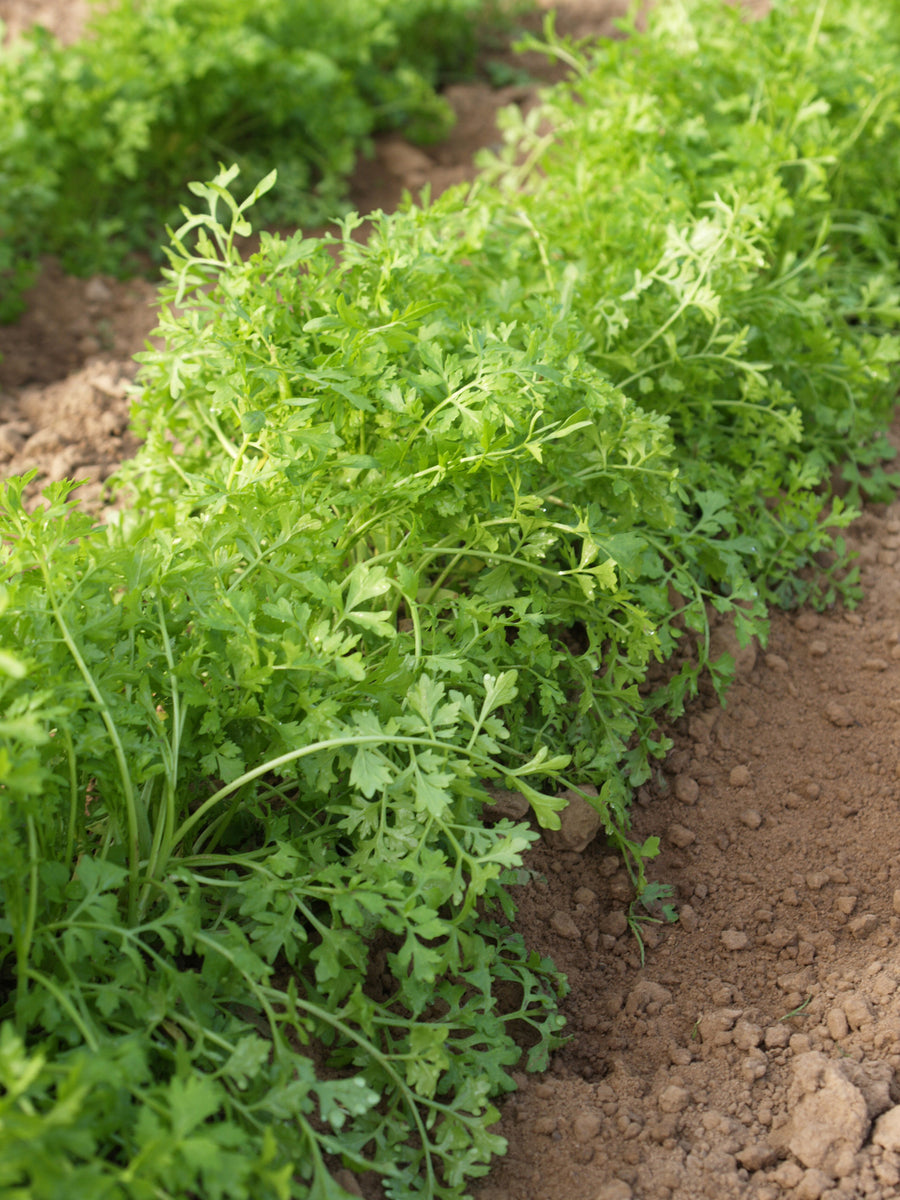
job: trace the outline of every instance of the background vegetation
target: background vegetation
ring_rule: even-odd
[[[440,137],[452,124],[452,111],[435,87],[473,70],[480,31],[501,21],[500,6],[480,0],[340,0],[124,0],[96,13],[85,39],[65,47],[39,27],[0,53],[0,320],[15,315],[39,254],[57,253],[66,268],[78,273],[135,271],[133,252],[155,249],[164,222],[177,218],[177,202],[188,179],[211,177],[220,162],[238,162],[252,178],[279,164],[279,184],[259,218],[295,226],[321,224],[339,211],[348,174],[376,131],[402,127],[409,138],[427,143]]]

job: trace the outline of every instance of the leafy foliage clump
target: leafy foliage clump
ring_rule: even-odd
[[[200,203],[172,233],[160,318],[162,348],[144,354],[134,413],[145,448],[120,474],[133,505],[117,522],[95,529],[58,484],[28,513],[22,480],[7,480],[0,512],[4,560],[0,723],[0,972],[9,996],[0,1014],[0,1181],[11,1196],[343,1197],[338,1168],[379,1173],[386,1196],[460,1197],[504,1145],[489,1129],[517,1062],[539,1071],[561,1039],[563,979],[506,926],[533,825],[483,819],[493,785],[522,792],[538,826],[554,826],[565,788],[594,784],[606,834],[625,854],[636,884],[635,927],[666,894],[645,872],[657,845],[629,839],[628,800],[668,749],[659,721],[680,714],[706,671],[724,696],[732,664],[710,652],[713,621],[764,639],[769,606],[855,598],[839,535],[862,491],[890,487],[881,434],[896,392],[900,283],[889,167],[900,147],[900,87],[891,72],[897,33],[854,6],[800,3],[752,25],[719,3],[657,9],[648,32],[604,48],[547,40],[577,71],[532,118],[508,117],[508,148],[485,162],[482,179],[429,205],[378,219],[365,247],[353,240],[354,217],[328,239],[267,235],[245,261],[235,247],[274,173],[239,204],[233,168],[190,188]]]
[[[402,127],[413,140],[434,141],[452,125],[452,110],[435,89],[442,81],[472,71],[481,23],[502,21],[501,13],[479,0],[198,0],[121,0],[95,15],[86,38],[64,47],[39,27],[0,53],[0,288],[0,319],[14,316],[39,254],[58,253],[67,269],[79,272],[122,271],[132,251],[154,248],[160,225],[177,215],[177,198],[188,180],[213,174],[219,161],[237,160],[250,175],[262,174],[274,160],[279,163],[279,186],[264,215],[267,221],[307,226],[332,218],[340,208],[348,174],[376,131]]]

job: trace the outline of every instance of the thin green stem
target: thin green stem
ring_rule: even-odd
[[[176,846],[182,842],[194,827],[200,823],[213,808],[242,787],[263,775],[320,752],[368,745],[420,747],[445,751],[451,749],[478,762],[484,770],[488,769],[510,779],[530,773],[526,768],[509,768],[498,762],[489,760],[481,751],[436,738],[390,735],[381,732],[376,734],[346,735],[312,743],[269,760],[246,772],[217,791],[176,829],[173,841]]]
[[[804,49],[804,53],[806,57],[811,57],[813,53],[820,34],[821,27],[828,4],[828,0],[820,0],[814,18]]]
[[[106,700],[89,669],[78,647],[58,604],[46,558],[41,556],[40,566],[49,600],[64,641],[97,706],[112,743],[114,755],[122,784],[126,810],[127,832],[127,856],[129,867],[129,912],[131,920],[135,918],[140,864],[139,825],[136,799],[123,745],[116,725]]]
[[[67,993],[50,977],[32,968],[27,968],[25,973],[30,980],[44,988],[52,995],[62,1009],[67,1012],[90,1050],[95,1053],[99,1052],[100,1045],[89,1024],[75,1006]]]
[[[754,404],[747,401],[712,398],[692,401],[682,398],[680,402],[682,407],[691,408],[701,407],[708,405],[714,408],[729,408],[749,411],[765,415],[766,418],[773,418],[788,427],[792,428],[791,414],[786,414],[775,408],[759,404]]]
[[[157,612],[170,683],[171,725],[171,740],[167,741],[162,730],[160,734],[164,746],[165,774],[163,789],[163,812],[157,820],[153,843],[146,870],[148,880],[144,887],[140,902],[142,913],[147,900],[150,881],[155,878],[158,872],[166,868],[171,852],[176,821],[176,792],[178,779],[181,741],[185,717],[176,675],[174,655],[165,617],[162,596],[160,592],[157,596]]]
[[[398,592],[401,598],[405,601],[409,617],[413,625],[414,641],[414,654],[416,663],[421,660],[423,651],[422,628],[417,603],[407,595],[396,581],[391,580],[391,584]]]
[[[227,477],[225,486],[228,491],[232,488],[236,475],[243,461],[244,454],[251,443],[252,439],[249,435],[244,437],[241,444],[238,448],[233,461],[231,468]]]
[[[62,730],[66,748],[69,782],[69,814],[67,827],[65,857],[64,861],[67,871],[71,871],[74,859],[78,807],[79,799],[77,781],[77,762],[74,745],[70,730],[65,725]]]
[[[29,970],[28,963],[34,936],[37,908],[39,876],[38,877],[39,855],[37,836],[33,817],[29,814],[26,818],[29,857],[28,870],[28,886],[24,918],[21,922],[17,920],[18,913],[13,912],[13,905],[8,906],[14,930],[17,984],[16,993],[16,1007],[17,1015],[21,1015],[28,988]]]

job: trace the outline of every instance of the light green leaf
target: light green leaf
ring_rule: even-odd
[[[394,779],[394,768],[381,752],[366,746],[357,746],[350,774],[350,784],[361,791],[366,798],[371,798],[378,792],[384,791]]]

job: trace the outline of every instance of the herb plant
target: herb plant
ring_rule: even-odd
[[[476,184],[376,221],[366,245],[354,241],[355,216],[324,239],[262,233],[258,252],[242,257],[250,210],[274,186],[274,172],[238,202],[235,166],[190,189],[198,203],[172,231],[160,308],[161,348],[143,354],[133,420],[145,446],[116,482],[131,498],[119,519],[95,528],[60,483],[30,512],[23,479],[7,480],[2,498],[0,968],[6,999],[0,1012],[0,1182],[11,1197],[343,1197],[339,1170],[377,1173],[387,1197],[459,1197],[504,1146],[489,1128],[517,1063],[539,1071],[562,1040],[561,976],[508,929],[525,850],[558,817],[564,789],[594,784],[607,838],[625,854],[636,890],[629,923],[673,915],[664,885],[646,877],[658,841],[633,842],[628,825],[629,798],[669,747],[660,721],[678,716],[706,673],[724,697],[733,664],[710,654],[717,620],[764,639],[769,606],[856,596],[839,535],[885,454],[882,433],[897,385],[897,222],[886,167],[900,147],[900,88],[889,71],[897,36],[868,9],[802,2],[751,25],[721,4],[664,7],[624,44],[581,48],[547,35],[577,73],[533,117],[508,119],[507,144]],[[491,786],[518,789],[531,803],[532,822],[484,820]]]
[[[340,211],[352,166],[377,131],[401,127],[414,141],[431,142],[449,130],[454,114],[435,88],[442,82],[472,72],[481,24],[502,24],[501,9],[473,0],[261,0],[120,0],[94,14],[87,36],[72,46],[61,46],[40,26],[0,53],[0,320],[15,315],[23,286],[29,281],[39,254],[58,253],[67,269],[81,272],[135,270],[134,252],[155,249],[161,224],[177,215],[177,200],[188,179],[212,175],[218,162],[236,160],[253,176],[279,162],[279,188],[267,200],[266,220],[296,226],[324,222]]]

